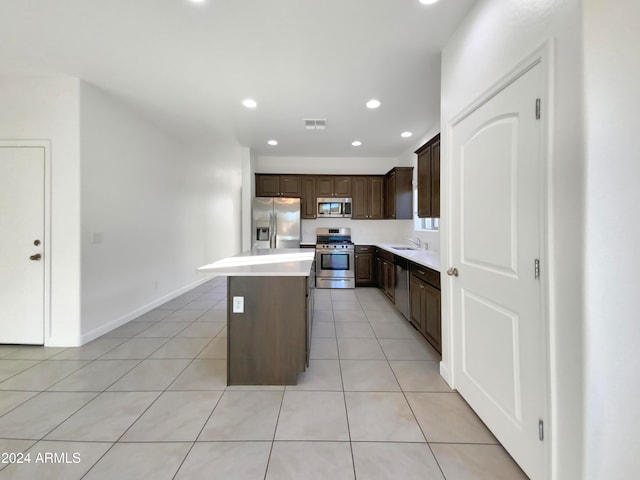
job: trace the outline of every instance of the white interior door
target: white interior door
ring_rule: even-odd
[[[451,266],[458,270],[459,276],[451,278],[455,386],[528,475],[534,480],[546,478],[546,450],[539,436],[539,422],[545,418],[547,369],[541,283],[536,273],[536,260],[540,259],[542,195],[541,179],[542,161],[542,122],[536,118],[536,100],[542,93],[542,66],[537,64],[451,128],[451,173],[452,177],[451,218]]]
[[[44,264],[43,260],[44,224],[44,149],[36,147],[0,147],[0,343],[25,344],[44,344]]]

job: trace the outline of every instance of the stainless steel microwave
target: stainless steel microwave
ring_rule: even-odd
[[[317,217],[320,218],[332,217],[349,218],[352,216],[352,198],[317,198]]]

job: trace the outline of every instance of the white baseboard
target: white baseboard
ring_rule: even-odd
[[[440,373],[440,374],[445,381],[449,386],[450,388],[455,389],[453,385],[453,382],[447,365],[442,361],[439,363]]]
[[[76,342],[72,345],[67,342],[63,345],[60,345],[53,341],[48,342],[47,346],[66,346],[66,347],[83,345],[115,329],[169,301],[203,284],[216,277],[216,275],[210,275],[191,284],[174,291],[159,298],[141,307],[78,337]]]

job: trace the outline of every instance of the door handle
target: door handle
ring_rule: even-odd
[[[40,253],[39,253],[32,255],[28,258],[33,261],[37,261],[41,260],[42,257]]]
[[[451,268],[449,268],[446,273],[450,276],[453,276],[458,277],[459,273],[457,269],[458,268],[453,267]]]

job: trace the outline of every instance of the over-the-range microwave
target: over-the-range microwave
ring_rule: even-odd
[[[352,216],[352,198],[317,198],[317,218],[328,218],[332,217],[349,218]]]

